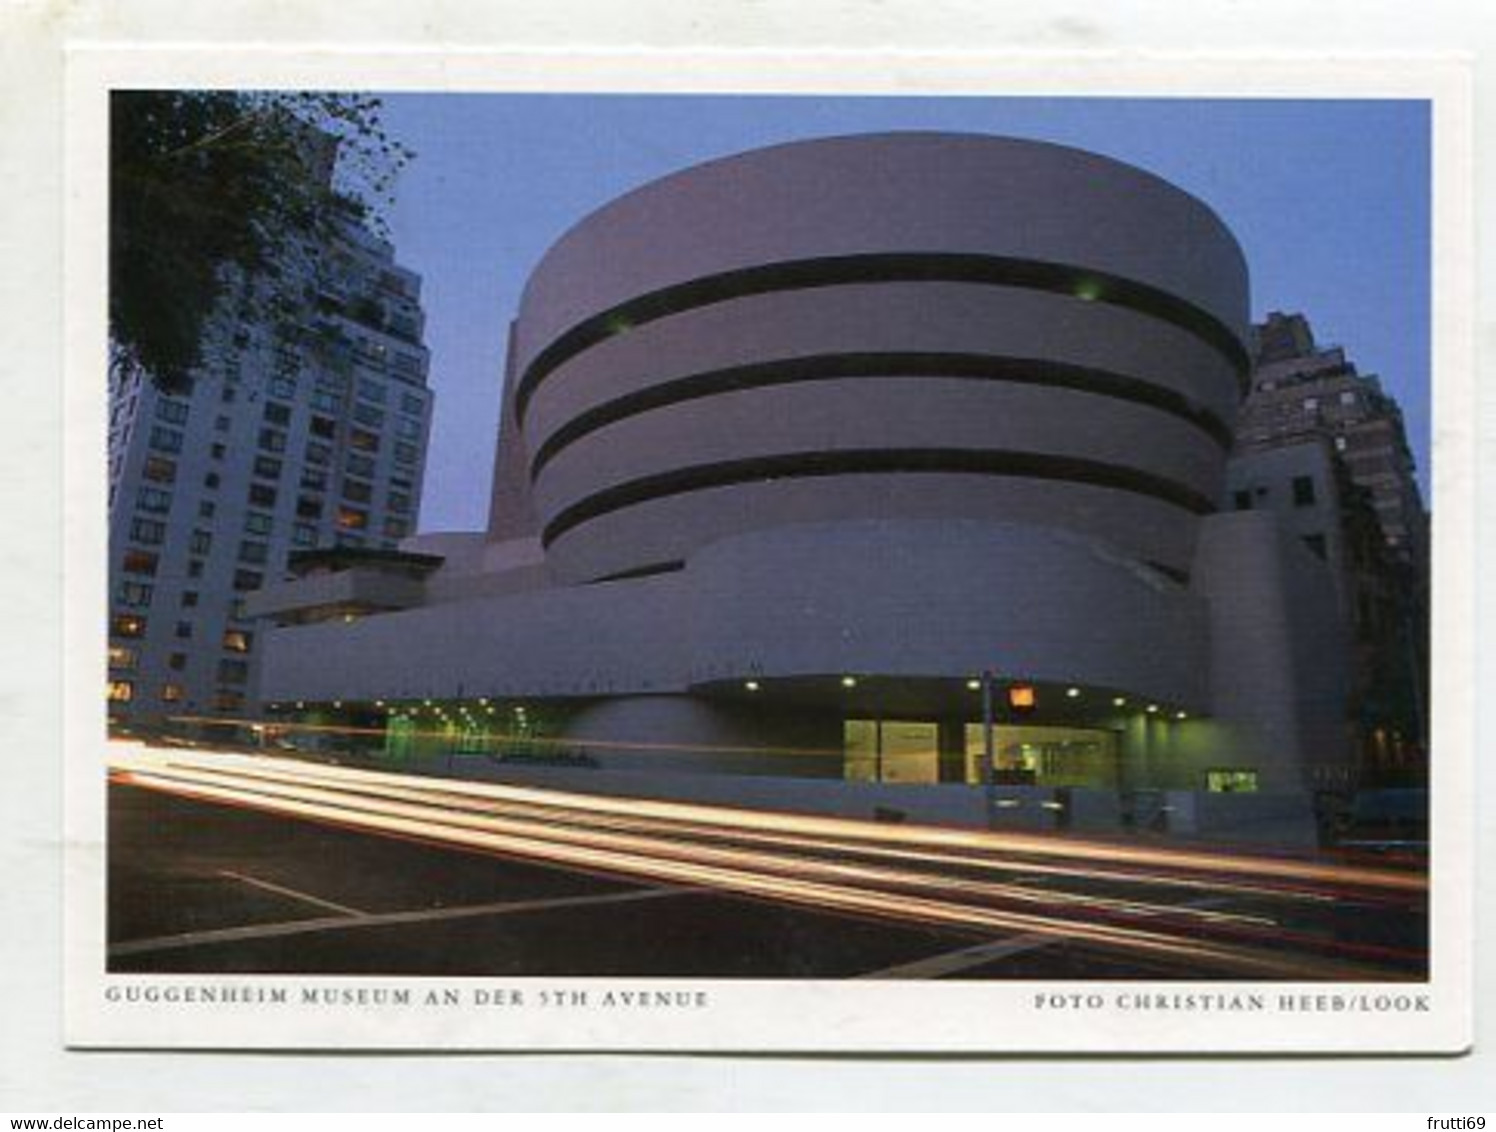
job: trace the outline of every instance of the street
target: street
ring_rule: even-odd
[[[112,755],[109,809],[109,963],[111,971],[494,976],[660,976],[796,978],[1417,980],[1426,976],[1426,880],[1420,871],[1373,861],[1245,854],[1154,842],[1125,843],[862,822],[374,773],[279,758],[133,747]]]

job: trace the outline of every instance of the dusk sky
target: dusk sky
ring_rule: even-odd
[[[1215,210],[1240,240],[1250,268],[1254,320],[1275,309],[1308,315],[1320,344],[1342,344],[1363,373],[1377,374],[1402,406],[1426,496],[1429,482],[1429,118],[1427,102],[1399,101],[989,98],[768,96],[387,95],[387,125],[419,155],[399,183],[390,225],[399,260],[423,275],[432,384],[437,402],[420,527],[423,531],[475,529],[485,526],[505,340],[525,279],[551,243],[592,209],[656,177],[729,153],[801,138],[898,129],[940,129],[1041,139],[1084,148],[1140,166],[1195,194]]]

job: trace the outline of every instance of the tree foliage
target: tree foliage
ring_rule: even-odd
[[[414,155],[384,130],[379,99],[355,94],[306,92],[189,91],[116,91],[111,99],[110,148],[109,329],[114,357],[144,369],[164,388],[183,388],[200,360],[204,328],[237,279],[294,279],[297,273],[280,271],[304,249],[325,243],[338,219],[354,214],[381,236],[395,176]],[[255,291],[272,314],[298,300],[288,283]]]

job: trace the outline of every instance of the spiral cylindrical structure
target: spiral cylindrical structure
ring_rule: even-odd
[[[670,567],[716,540],[786,523],[941,517],[1065,527],[1180,577],[1188,572],[1199,518],[1215,509],[1246,361],[1247,275],[1240,249],[1222,222],[1198,200],[1152,175],[1107,158],[1044,143],[970,135],[900,132],[793,143],[717,160],[653,182],[591,214],[554,245],[531,277],[513,333],[509,395],[541,536],[557,578],[576,583]]]

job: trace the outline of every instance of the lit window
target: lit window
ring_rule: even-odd
[[[137,615],[122,614],[114,617],[111,623],[111,635],[128,638],[138,638],[144,636],[146,628],[146,619]]]
[[[138,650],[127,646],[114,645],[108,648],[108,659],[109,667],[122,670],[132,670],[136,668],[138,663]]]
[[[377,451],[379,447],[379,437],[372,433],[359,429],[353,429],[349,436],[349,443],[351,447],[365,451]]]
[[[252,639],[252,634],[242,630],[229,629],[224,633],[223,646],[226,650],[239,653],[246,653],[250,651]]]
[[[165,702],[177,702],[181,700],[183,696],[183,691],[181,685],[174,683],[167,683],[162,685],[161,694],[161,699]]]
[[[142,477],[155,482],[170,483],[174,481],[176,473],[176,465],[174,461],[161,456],[148,456],[142,468]]]
[[[107,691],[108,702],[125,703],[132,701],[134,696],[134,683],[127,680],[116,680],[108,682]]]
[[[368,516],[366,512],[351,508],[338,508],[337,523],[340,528],[347,530],[361,530],[366,528]]]

